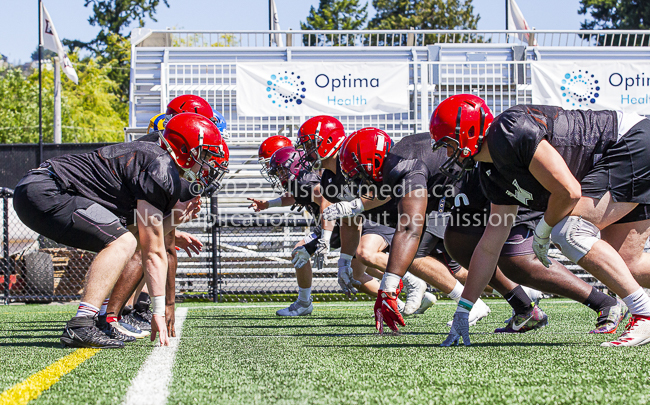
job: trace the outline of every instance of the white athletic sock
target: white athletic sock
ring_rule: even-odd
[[[107,306],[109,302],[109,298],[105,299],[100,309],[99,314],[101,316],[106,314],[107,310]]]
[[[644,292],[643,288],[639,288],[637,291],[622,299],[630,310],[631,314],[636,315],[650,316],[650,297]]]
[[[448,297],[452,299],[458,303],[461,297],[464,287],[459,281],[456,281],[456,284],[452,291],[448,294]]]
[[[299,291],[298,300],[300,300],[304,302],[310,302],[311,287],[307,288],[300,288],[299,286]]]
[[[397,299],[397,306],[399,311],[402,312],[403,312],[405,304],[405,303],[398,298]]]
[[[96,307],[91,304],[84,302],[80,302],[77,312],[75,316],[78,317],[80,316],[93,317],[98,314],[99,310],[100,309]]]

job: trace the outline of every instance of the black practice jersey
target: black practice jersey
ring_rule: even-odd
[[[179,201],[184,202],[189,200],[195,197],[196,195],[192,193],[191,184],[189,181],[181,177],[180,190],[179,197]],[[160,131],[154,131],[136,139],[136,141],[149,142],[154,143],[160,145]]]
[[[616,111],[566,110],[559,107],[518,105],[507,110],[495,118],[486,135],[486,140],[494,165],[481,164],[481,170],[485,177],[492,179],[491,183],[482,182],[483,190],[491,202],[501,205],[517,204],[539,211],[545,211],[550,194],[534,177],[528,169],[537,147],[542,139],[546,139],[561,155],[572,173],[578,181],[582,180],[605,151],[617,141],[618,129]]]
[[[106,146],[90,153],[61,156],[48,160],[54,172],[60,179],[64,188],[98,203],[123,219],[124,223],[133,223],[137,200],[144,200],[168,215],[179,198],[180,188],[180,178],[175,164],[169,154],[156,144],[148,142],[131,142]]]
[[[319,221],[320,215],[320,206],[314,202],[314,190],[316,186],[320,184],[321,179],[319,175],[309,171],[301,170],[295,180],[289,181],[287,191],[294,197],[296,204],[306,209],[316,221]]]
[[[450,226],[467,227],[486,227],[490,211],[490,202],[481,189],[481,182],[492,187],[498,187],[493,185],[490,177],[481,178],[485,174],[477,168],[465,173],[459,184],[459,194],[455,196],[451,212]],[[526,207],[520,207],[513,226],[524,225],[533,230],[543,215],[543,212],[538,211],[534,211]],[[512,204],[517,205],[516,199]]]
[[[335,174],[326,169],[323,172],[321,180],[321,189],[325,198],[332,204],[343,201],[351,201],[357,198],[361,197],[360,190],[354,185],[350,185],[343,174],[340,166],[340,162],[337,158],[337,173]],[[383,225],[394,226],[397,219],[397,212],[396,201],[391,199],[381,206],[362,212],[362,216],[379,224]],[[384,190],[379,187],[377,198],[380,200],[385,200],[391,196],[387,194],[382,194]]]
[[[390,190],[391,196],[396,203],[405,195],[417,189],[428,189],[428,200],[427,213],[438,209],[442,197],[453,197],[456,193],[455,187],[448,185],[449,179],[440,172],[439,168],[447,160],[446,149],[442,148],[432,152],[430,133],[426,132],[405,137],[393,146],[386,157],[383,166],[384,188]]]

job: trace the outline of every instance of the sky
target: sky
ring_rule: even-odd
[[[167,0],[171,7],[159,6],[156,16],[157,23],[147,19],[145,27],[154,29],[179,28],[191,30],[268,30],[268,0]],[[8,57],[10,63],[27,62],[38,43],[38,0],[0,0],[0,53]],[[577,14],[580,4],[579,0],[516,0],[530,27],[541,29],[577,30],[586,16]],[[42,0],[49,12],[60,38],[90,40],[96,36],[98,29],[87,23],[93,9],[84,7],[85,0]],[[318,6],[319,0],[275,0],[282,29],[300,29],[300,21],[305,21],[311,6]],[[486,30],[497,29],[505,29],[505,0],[473,0],[475,13],[480,15],[478,29]],[[374,15],[374,10],[370,10],[370,16]]]

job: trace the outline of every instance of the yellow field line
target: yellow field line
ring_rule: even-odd
[[[24,381],[15,385],[4,392],[0,396],[0,405],[19,404],[25,404],[41,395],[43,391],[47,390],[63,376],[70,372],[89,358],[95,355],[101,349],[94,349],[84,348],[77,350],[71,354],[62,358],[49,366],[28,378]]]

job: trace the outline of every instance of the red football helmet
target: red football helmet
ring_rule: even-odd
[[[269,165],[269,176],[274,187],[278,192],[289,191],[289,182],[295,180],[299,175],[301,168],[300,160],[302,160],[303,152],[297,150],[292,146],[288,146],[278,149],[272,156]]]
[[[440,169],[444,174],[455,179],[459,179],[463,171],[453,170],[457,164],[462,169],[471,169],[475,163],[471,157],[479,152],[488,128],[493,120],[493,116],[486,103],[483,99],[471,94],[461,94],[449,97],[440,103],[433,113],[430,120],[430,132],[432,139],[432,146],[434,150],[444,147],[450,148],[453,152],[451,156]],[[460,157],[464,158],[463,162],[458,161]]]
[[[298,135],[297,148],[304,151],[303,165],[312,170],[319,170],[321,166],[321,161],[334,155],[339,149],[345,139],[345,131],[343,126],[340,121],[333,117],[329,116],[321,115],[309,119],[300,127]]]
[[[341,169],[343,174],[349,182],[360,187],[373,188],[382,184],[383,178],[383,163],[393,144],[391,138],[382,130],[376,128],[368,127],[355,132],[349,136],[341,149],[339,157]],[[365,196],[370,195],[376,195],[376,193],[361,193]]]
[[[262,166],[260,171],[264,179],[272,183],[273,181],[269,176],[269,163],[272,156],[276,151],[284,147],[292,146],[292,143],[290,139],[284,136],[278,135],[270,137],[263,141],[258,150],[258,160]]]
[[[214,113],[209,103],[204,99],[198,96],[190,94],[186,94],[177,97],[170,101],[167,106],[166,115],[171,116],[185,112],[190,112],[199,114],[207,118],[213,118]]]
[[[192,182],[198,182],[203,193],[207,190],[216,191],[220,186],[224,175],[228,172],[229,150],[218,129],[210,120],[203,116],[195,113],[181,113],[170,119],[161,135],[161,146],[168,151],[176,163],[182,170],[184,178]],[[198,172],[192,171],[198,163],[199,167]]]

